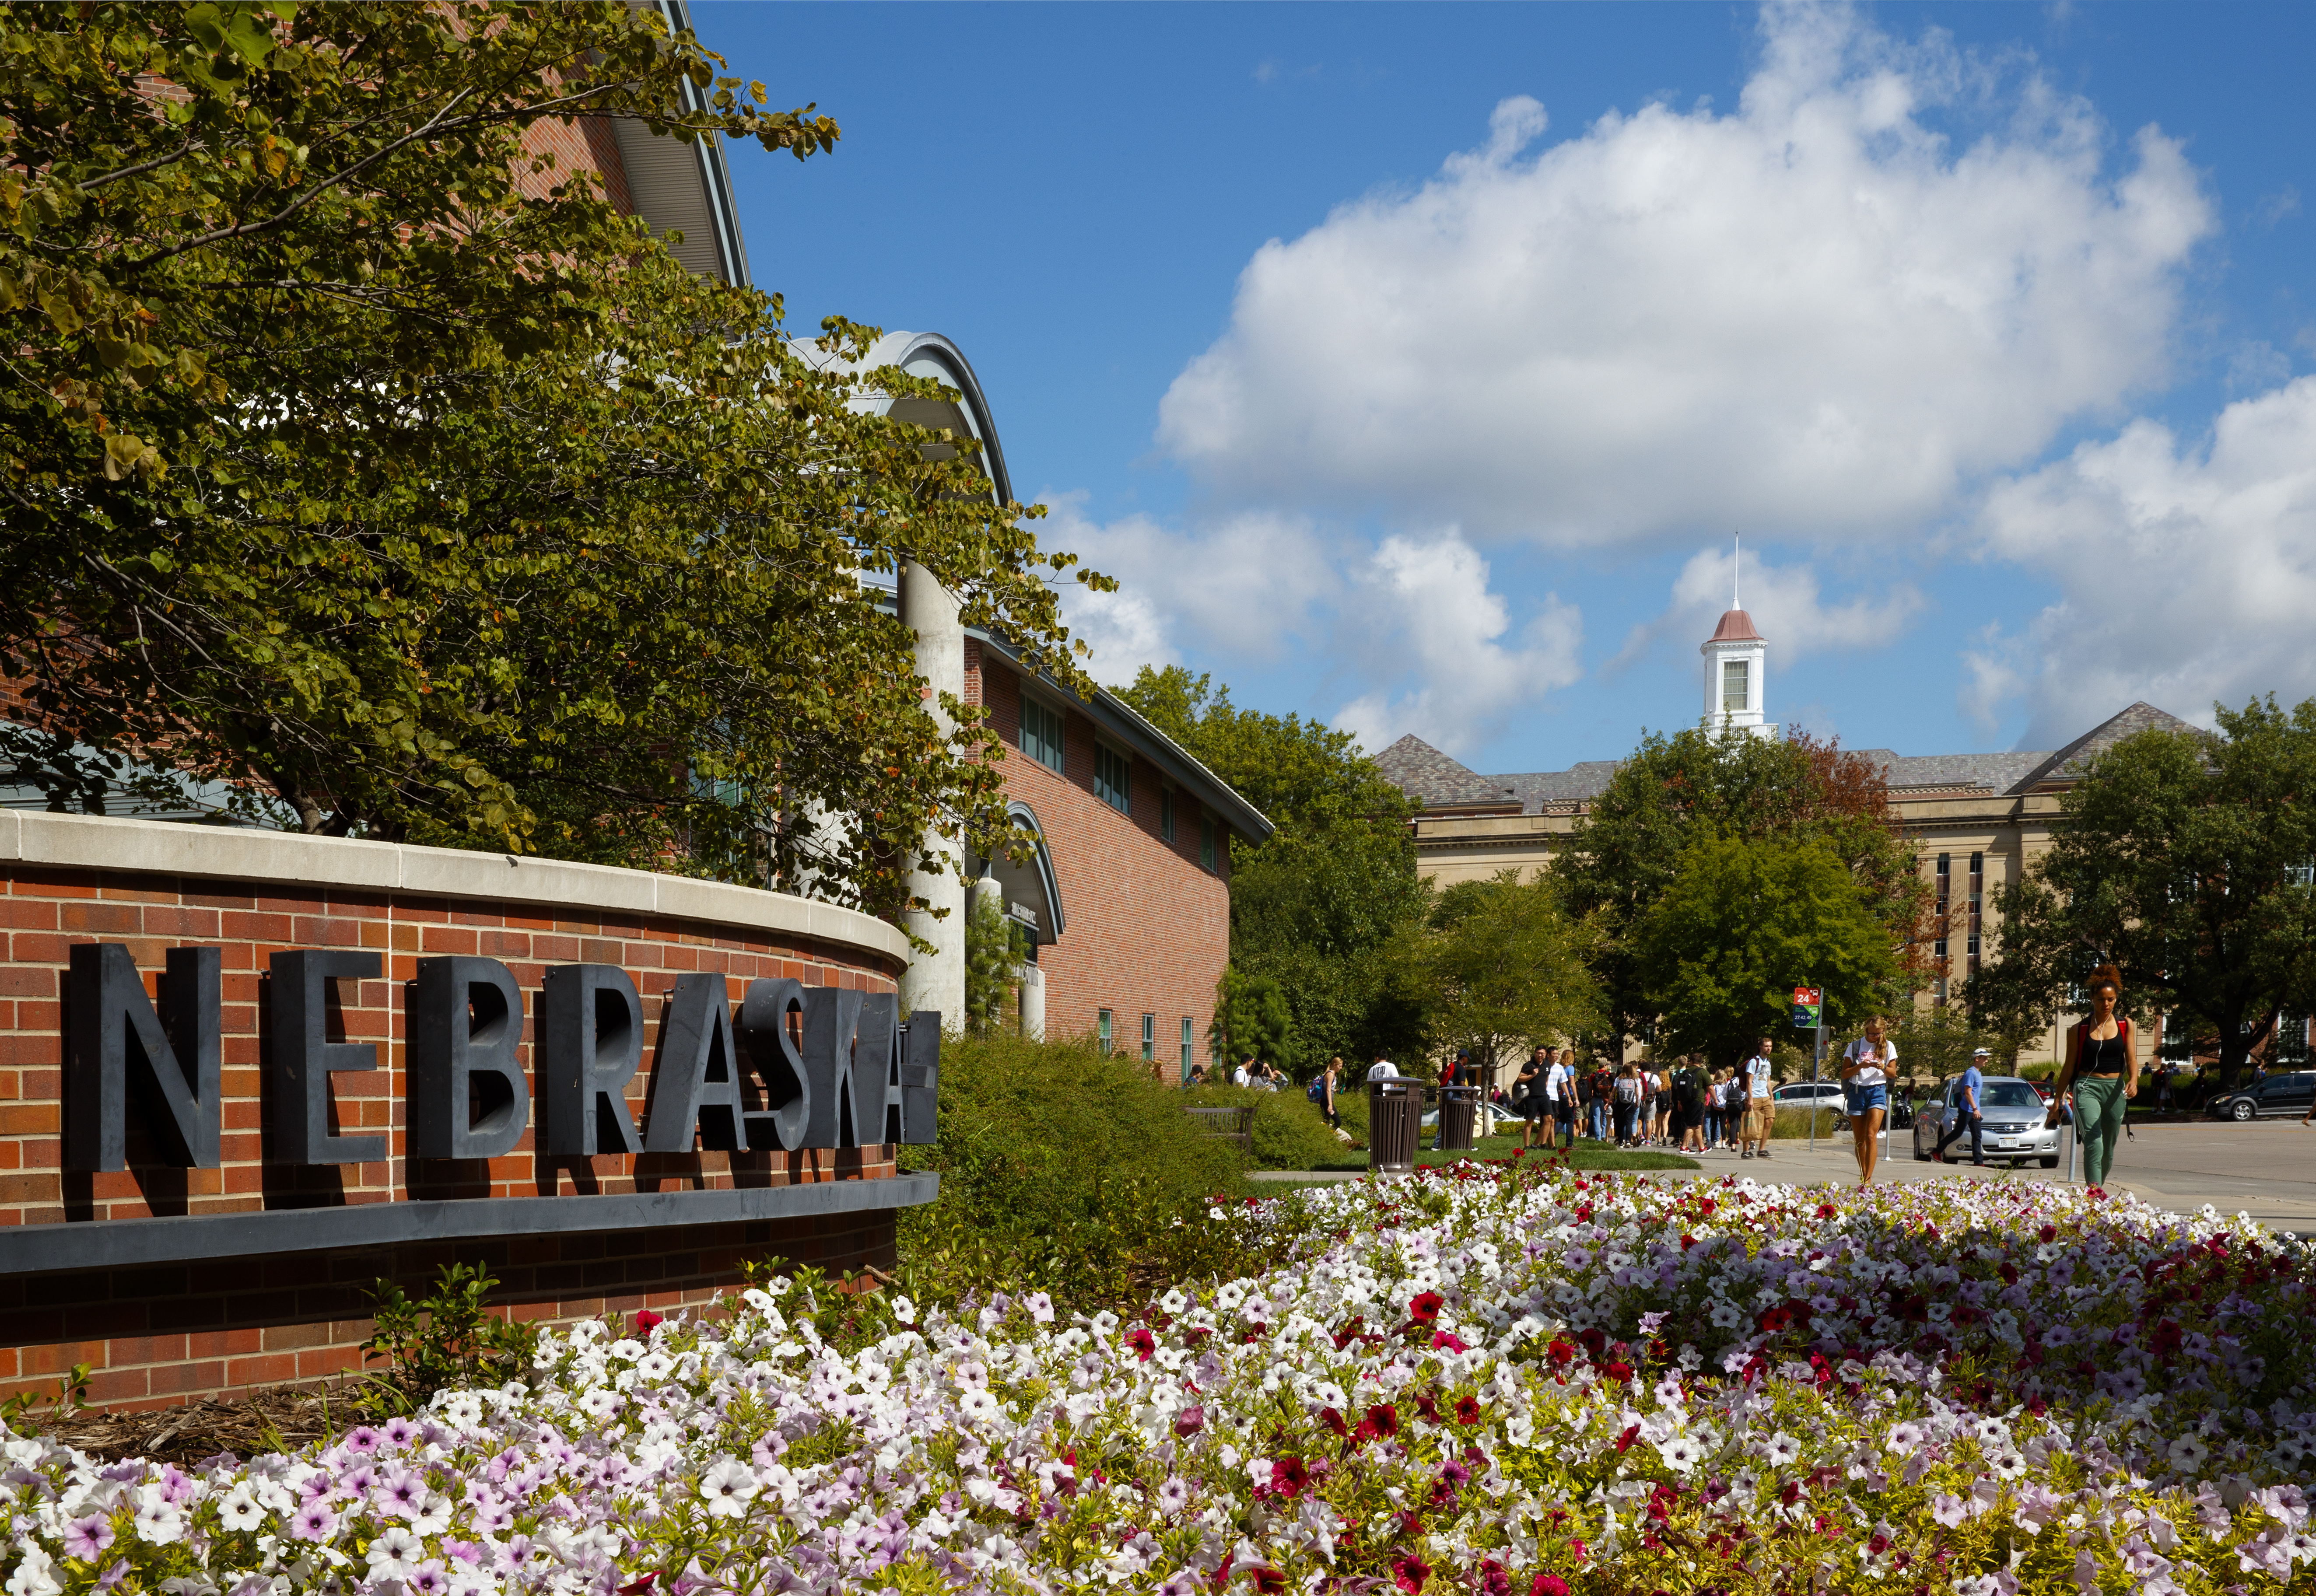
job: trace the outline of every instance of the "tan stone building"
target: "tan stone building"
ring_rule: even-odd
[[[2194,729],[2178,718],[2145,703],[2133,703],[2057,751],[1913,755],[1881,748],[1856,750],[1882,768],[1902,830],[1915,841],[1923,874],[1934,884],[1950,933],[1935,950],[1946,972],[1920,1001],[1940,1003],[1993,952],[1992,895],[2050,845],[2051,825],[2079,765],[2133,733],[2150,728]],[[1414,824],[1421,869],[1440,885],[1490,877],[1508,868],[1543,870],[1579,829],[1592,801],[1605,789],[1619,762],[1587,762],[1556,771],[1481,775],[1410,733],[1376,757],[1382,771],[1423,807]],[[1762,701],[1768,646],[1744,611],[1731,610],[1705,645],[1706,722],[1774,736]],[[2064,1016],[2041,1046],[2021,1053],[2022,1064],[2057,1057]],[[2286,1030],[2306,1053],[2305,1021]]]

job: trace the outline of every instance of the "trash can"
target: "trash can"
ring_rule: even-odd
[[[1474,1136],[1478,1088],[1465,1086],[1444,1086],[1439,1089],[1439,1107],[1436,1146],[1439,1151],[1471,1151],[1476,1146]]]
[[[1412,1085],[1379,1083],[1371,1092],[1368,1141],[1369,1170],[1383,1172],[1408,1172],[1414,1167],[1421,1102],[1418,1090]]]

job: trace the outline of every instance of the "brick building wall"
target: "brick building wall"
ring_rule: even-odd
[[[1166,1080],[1179,1080],[1181,1021],[1190,1021],[1193,1063],[1210,1063],[1207,1038],[1217,985],[1230,956],[1227,830],[1214,817],[1215,869],[1200,863],[1201,806],[1186,793],[1177,793],[1174,839],[1162,834],[1163,773],[1145,760],[1131,764],[1130,814],[1122,814],[1095,794],[1095,723],[1056,695],[1047,701],[1064,709],[1064,769],[1058,773],[1020,750],[1022,678],[974,639],[966,645],[966,700],[986,704],[993,730],[1007,746],[1002,771],[1007,796],[1036,812],[1051,852],[1066,921],[1060,941],[1038,950],[1046,985],[1047,1035],[1057,1039],[1092,1034],[1101,1009],[1112,1011],[1115,1050],[1131,1056],[1141,1051],[1143,1015],[1154,1015],[1155,1065]]]
[[[735,1003],[755,976],[891,993],[907,950],[898,933],[864,916],[746,888],[557,862],[158,823],[0,812],[0,1227],[478,1198],[557,1198],[882,1181],[896,1174],[893,1147],[550,1157],[540,1153],[535,1041],[542,974],[549,964],[618,964],[636,982],[647,1027],[645,1061],[624,1094],[641,1126],[665,997],[682,974],[715,972]],[[607,1310],[702,1303],[737,1280],[740,1261],[773,1254],[849,1269],[893,1263],[895,1214],[890,1208],[851,1214],[371,1246],[152,1267],[0,1274],[0,1393],[51,1386],[58,1372],[83,1361],[98,1369],[93,1401],[135,1405],[326,1374],[358,1365],[364,1286],[383,1274],[421,1287],[450,1258],[492,1262],[515,1313],[564,1322]],[[221,1167],[192,1170],[159,1162],[130,1114],[128,1169],[114,1173],[62,1172],[61,1123],[68,950],[87,941],[124,943],[154,995],[166,948],[196,944],[221,949]],[[406,988],[422,957],[473,954],[501,959],[523,990],[525,1027],[518,1058],[534,1089],[530,1125],[512,1152],[490,1160],[420,1160],[407,1155]],[[378,1069],[332,1074],[335,1133],[385,1135],[387,1158],[334,1166],[268,1162],[261,1134],[269,956],[301,947],[376,950],[379,978],[335,981],[330,1040],[378,1043]]]

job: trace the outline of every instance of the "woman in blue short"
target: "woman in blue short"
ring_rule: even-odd
[[[1845,1051],[1840,1070],[1860,1174],[1860,1187],[1871,1182],[1878,1158],[1881,1134],[1888,1106],[1888,1085],[1897,1056],[1894,1045],[1886,1039],[1884,1017],[1877,1014],[1867,1018],[1864,1035],[1852,1041]]]

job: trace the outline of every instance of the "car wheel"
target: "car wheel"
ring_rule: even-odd
[[[2042,1156],[2039,1160],[2041,1167],[2047,1170],[2056,1168],[2060,1162],[2058,1157],[2054,1155]]]
[[[2231,1107],[2231,1116],[2237,1122],[2248,1122],[2255,1118],[2256,1111],[2253,1104],[2248,1101],[2235,1102]]]

